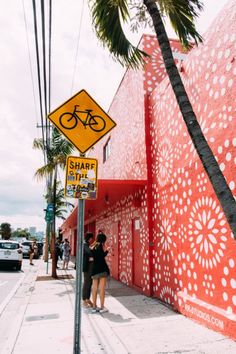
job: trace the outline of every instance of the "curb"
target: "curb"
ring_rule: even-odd
[[[17,290],[23,281],[25,277],[25,273],[23,273],[21,277],[17,282],[16,284],[4,300],[0,305],[0,317],[5,308],[8,304],[12,298],[15,294]]]
[[[84,308],[81,312],[81,324],[82,326],[80,339],[81,343],[81,352],[88,354],[93,354],[97,353],[101,351],[105,354],[128,354],[128,351],[125,345],[113,329],[107,322],[105,317],[100,314],[92,314]],[[69,279],[68,285],[72,290],[75,297],[76,290],[73,281],[75,282],[75,272],[73,269],[74,280]]]
[[[8,337],[1,350],[1,354],[10,354],[14,353],[14,349],[21,327],[24,316],[25,313],[31,297],[32,293],[30,290],[34,285],[37,278],[38,273],[39,269],[38,268],[34,275],[32,280],[30,280],[27,286],[27,289],[30,293],[25,296],[25,300],[24,303],[20,306],[16,316],[14,320],[14,323],[11,330],[10,331]],[[8,302],[9,303],[12,299],[16,292],[19,288],[19,284],[22,280],[21,286],[24,285],[23,279],[24,281],[26,277],[25,273],[22,279],[21,279],[17,282],[18,286],[18,289],[15,289],[15,291],[12,295]],[[7,303],[5,306],[6,307]]]

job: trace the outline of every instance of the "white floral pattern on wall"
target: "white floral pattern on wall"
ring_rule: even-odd
[[[193,145],[173,96],[172,90],[168,84],[168,79],[164,79],[154,90],[151,95],[149,104],[151,115],[151,151],[153,164],[152,169],[153,185],[153,213],[152,218],[154,225],[153,233],[154,237],[153,262],[154,269],[153,284],[154,295],[169,303],[176,304],[176,296],[179,292],[219,308],[219,311],[225,311],[232,316],[236,316],[236,279],[235,275],[236,259],[236,244],[222,210]],[[186,89],[203,132],[236,199],[236,102],[235,98],[236,86],[236,5],[234,1],[230,1],[211,27],[206,36],[204,43],[189,53],[183,65],[182,76]],[[170,269],[170,275],[166,277],[166,268]],[[177,302],[181,303],[182,299],[178,297]]]

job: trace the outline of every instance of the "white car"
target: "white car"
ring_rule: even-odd
[[[30,241],[28,240],[21,243],[21,244],[23,255],[23,257],[29,257],[30,246],[32,246],[34,249],[34,258],[39,258],[38,247],[34,247],[33,241]]]
[[[22,251],[23,253],[23,257],[29,257],[30,244],[31,246],[32,244],[32,242],[30,241],[25,241],[21,243]]]
[[[14,267],[18,270],[21,270],[23,256],[21,247],[19,243],[15,241],[4,240],[0,240],[0,266],[7,266],[9,265]]]

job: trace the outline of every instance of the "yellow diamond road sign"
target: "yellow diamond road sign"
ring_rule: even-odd
[[[89,149],[114,127],[117,125],[85,90],[82,90],[48,115],[50,120],[61,132],[81,153],[85,153]]]

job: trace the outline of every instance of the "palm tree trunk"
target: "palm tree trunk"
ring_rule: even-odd
[[[236,203],[224,176],[220,169],[212,151],[207,142],[199,124],[190,102],[174,60],[169,40],[163,23],[162,18],[156,3],[155,0],[143,0],[144,3],[152,19],[157,38],[162,54],[166,70],[184,120],[188,131],[199,157],[210,180],[213,188],[224,212],[226,218],[233,233],[235,240],[236,238]]]

